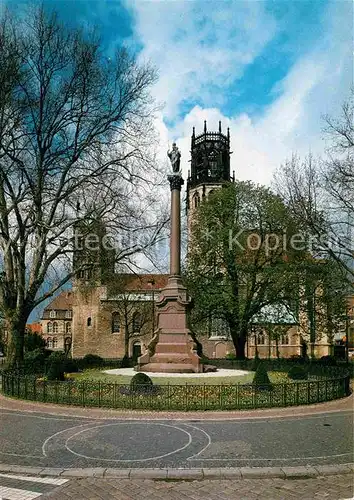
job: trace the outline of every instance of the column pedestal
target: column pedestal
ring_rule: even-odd
[[[200,358],[196,352],[196,347],[190,335],[187,323],[187,310],[190,304],[190,299],[180,277],[180,191],[184,182],[179,172],[168,176],[171,189],[171,224],[170,247],[170,275],[167,286],[163,289],[156,304],[157,320],[157,329],[145,352],[139,358],[135,371],[178,373],[191,373],[203,371],[203,366],[200,362]]]

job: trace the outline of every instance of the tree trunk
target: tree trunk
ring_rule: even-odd
[[[231,335],[234,345],[236,353],[236,358],[242,360],[246,359],[245,352],[245,348],[247,336],[248,335],[244,332],[239,332],[241,331],[235,332],[231,331]]]
[[[22,366],[23,362],[24,352],[24,339],[26,323],[26,318],[19,316],[16,314],[10,317],[5,317],[5,322],[7,329],[8,333],[8,337],[6,357],[6,364],[8,368],[13,369],[18,369]]]

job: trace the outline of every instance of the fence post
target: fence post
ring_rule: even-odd
[[[98,381],[98,407],[101,407],[101,381]]]
[[[286,407],[287,405],[287,398],[286,389],[287,385],[284,383],[282,384],[283,398],[283,406]]]
[[[46,380],[43,380],[43,402],[46,402]]]
[[[33,378],[33,393],[34,401],[38,400],[37,399],[37,391],[36,382],[36,378]]]
[[[28,381],[26,376],[25,375],[24,386],[24,390],[25,394],[24,394],[26,401],[28,398]]]
[[[187,412],[189,408],[188,401],[189,392],[188,389],[188,384],[186,381],[185,389],[186,395],[185,400],[185,404],[186,410]]]

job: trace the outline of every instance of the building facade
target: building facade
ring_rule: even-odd
[[[157,324],[155,306],[160,290],[166,285],[168,276],[161,274],[117,274],[114,269],[115,251],[105,245],[106,231],[100,220],[83,221],[76,226],[77,246],[74,254],[73,265],[77,270],[71,291],[62,292],[44,310],[41,321],[43,335],[49,349],[70,351],[73,358],[80,358],[88,354],[95,354],[105,358],[138,357],[152,337]],[[187,182],[187,203],[188,245],[193,245],[193,220],[200,203],[235,178],[230,176],[230,133],[222,133],[221,122],[217,132],[209,132],[205,121],[203,133],[196,135],[194,128],[191,140],[191,167]],[[257,355],[262,358],[287,357],[298,355],[310,354],[310,339],[306,327],[306,318],[296,317],[285,312],[281,314],[263,310],[263,314],[254,320],[246,346],[246,356],[251,358]],[[227,327],[219,318],[211,318],[209,323],[197,334],[205,355],[210,358],[223,358],[235,352]],[[330,353],[330,345],[325,334],[311,343],[315,356],[322,356]],[[85,245],[85,238],[97,235],[97,246]]]

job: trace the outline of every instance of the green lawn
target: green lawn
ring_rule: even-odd
[[[155,385],[167,385],[168,383],[171,385],[215,385],[238,384],[236,383],[247,384],[253,381],[254,372],[250,372],[245,375],[232,377],[214,377],[210,376],[203,378],[169,377],[162,377],[160,378],[149,373],[149,375]],[[67,374],[69,378],[80,381],[87,380],[93,380],[112,383],[112,382],[129,385],[132,376],[112,375],[104,373],[99,369],[91,369],[78,373]],[[286,373],[280,372],[268,372],[271,382],[278,383],[291,382]]]

